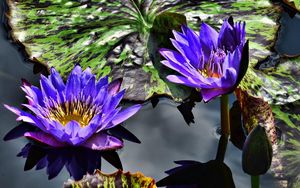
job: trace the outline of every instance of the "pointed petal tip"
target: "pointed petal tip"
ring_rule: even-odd
[[[31,86],[30,82],[23,78],[21,80],[23,86],[27,86],[30,87]]]
[[[3,105],[5,108],[19,116],[20,114],[20,110],[12,106],[6,105],[8,104],[3,104]]]

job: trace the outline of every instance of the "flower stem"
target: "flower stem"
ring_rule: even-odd
[[[229,113],[229,99],[228,95],[222,95],[221,98],[221,134],[225,136],[226,137],[228,137],[230,134],[230,130]]]
[[[225,157],[226,149],[227,149],[228,137],[230,134],[229,114],[229,112],[228,95],[222,95],[221,98],[221,120],[221,136],[219,142],[218,149],[216,157],[216,160],[223,162]]]
[[[259,188],[260,186],[260,181],[259,176],[251,176],[251,188]]]

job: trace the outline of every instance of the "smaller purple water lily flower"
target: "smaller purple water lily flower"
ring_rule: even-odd
[[[133,115],[141,108],[141,105],[135,105],[123,110],[118,106],[125,93],[125,90],[120,90],[121,81],[118,80],[108,83],[108,77],[103,77],[97,81],[95,75],[92,74],[90,67],[83,71],[79,65],[76,65],[70,74],[65,84],[57,71],[51,67],[51,74],[47,77],[42,75],[40,81],[41,89],[24,82],[21,88],[26,94],[29,104],[22,104],[31,111],[31,113],[6,105],[4,106],[17,115],[17,120],[25,122],[8,133],[4,139],[9,140],[20,136],[24,136],[53,147],[80,146],[96,150],[111,150],[123,147],[123,140],[108,132],[111,130],[120,134],[116,129],[118,125]],[[34,130],[29,124],[33,125]],[[124,132],[125,129],[119,129]]]
[[[160,49],[160,53],[166,60],[161,61],[161,63],[181,74],[182,75],[171,75],[167,76],[167,79],[172,82],[195,88],[201,92],[204,102],[207,102],[218,96],[232,92],[239,83],[245,74],[248,66],[248,42],[245,41],[245,22],[240,22],[234,23],[232,17],[224,21],[219,33],[204,22],[201,26],[200,35],[197,34],[191,29],[183,24],[182,29],[182,33],[174,31],[173,32],[175,39],[170,39],[177,51],[166,49]]]

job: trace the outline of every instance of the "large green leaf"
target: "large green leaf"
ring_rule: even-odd
[[[281,159],[274,165],[278,166],[275,172],[277,171],[277,176],[282,179],[288,179],[288,187],[298,188],[300,184],[300,141],[300,102],[299,100],[295,102],[283,105],[273,105],[272,107],[276,120],[276,124],[280,129],[282,133],[282,140],[279,145],[279,149],[278,156]]]
[[[247,72],[239,87],[246,91],[253,96],[263,97],[264,100],[270,103],[279,105],[296,101],[300,99],[300,56],[295,58],[280,58],[274,63],[270,60],[265,63],[266,64],[261,64],[259,68],[255,69],[250,67]]]
[[[144,176],[143,174],[138,172],[139,173],[132,174],[129,172],[123,173],[125,172],[120,171],[120,170],[114,173],[110,174],[105,174],[98,170],[93,175],[89,175],[85,176],[82,180],[75,182],[77,181],[70,180],[64,184],[64,188],[90,188],[101,187],[108,188],[106,187],[115,188],[129,188],[133,187],[138,188],[156,188],[155,182],[152,178]]]
[[[53,66],[66,76],[70,71],[75,63],[80,63],[84,68],[90,66],[96,75],[109,75],[114,79],[122,77],[123,81],[122,87],[127,88],[126,99],[135,100],[146,100],[155,95],[168,95],[177,100],[187,97],[187,93],[182,89],[166,83],[149,58],[147,46],[150,29],[156,16],[163,11],[169,11],[184,14],[193,28],[198,29],[200,25],[200,19],[217,27],[221,27],[221,22],[231,14],[235,20],[247,21],[247,35],[250,40],[250,51],[252,64],[264,59],[271,54],[271,47],[275,44],[276,34],[279,26],[277,21],[280,15],[280,8],[266,0],[214,1],[161,1],[142,0],[116,1],[94,0],[81,1],[73,0],[26,0],[22,1],[8,0],[9,8],[8,16],[13,38],[24,46],[28,57],[49,67]]]

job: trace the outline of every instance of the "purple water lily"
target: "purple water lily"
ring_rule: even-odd
[[[168,49],[160,49],[160,53],[166,60],[161,61],[161,63],[181,74],[182,75],[170,75],[166,78],[172,82],[195,88],[201,92],[204,102],[207,102],[220,95],[232,92],[244,75],[248,66],[248,62],[242,64],[241,62],[243,51],[248,44],[245,40],[245,22],[240,22],[234,23],[231,17],[224,21],[219,33],[204,22],[201,26],[200,35],[197,34],[191,29],[183,24],[182,29],[182,33],[174,31],[173,32],[175,39],[171,39],[172,44],[178,50],[176,51]]]
[[[40,81],[41,89],[24,82],[21,88],[26,94],[29,104],[22,104],[31,111],[31,113],[6,105],[4,106],[18,116],[17,120],[32,124],[36,129],[32,129],[27,126],[22,124],[7,135],[6,140],[20,136],[24,136],[45,144],[55,147],[76,146],[80,146],[97,150],[108,150],[117,149],[123,147],[123,140],[109,133],[109,129],[116,131],[116,126],[135,114],[141,107],[141,105],[135,105],[124,110],[118,106],[125,93],[125,90],[120,90],[121,81],[117,80],[110,83],[108,81],[108,77],[103,77],[97,81],[95,75],[92,74],[89,67],[83,71],[79,65],[76,65],[69,76],[65,84],[57,71],[51,67],[51,73],[48,78],[42,75]]]

